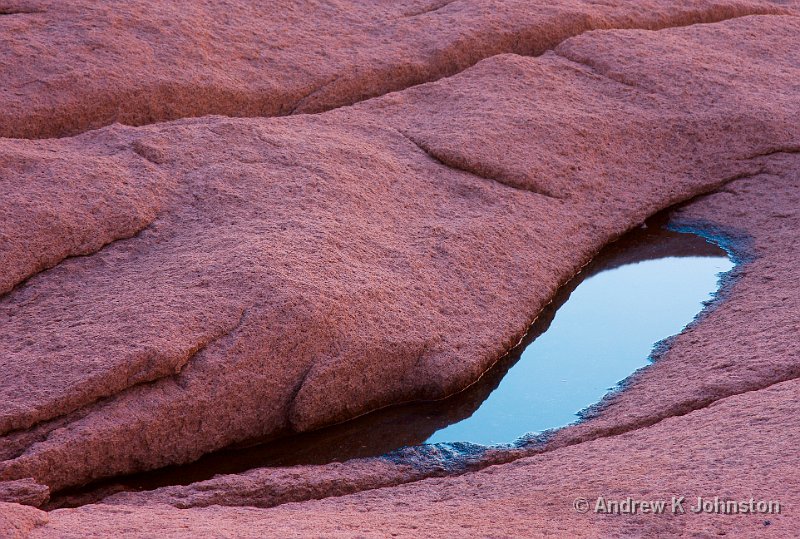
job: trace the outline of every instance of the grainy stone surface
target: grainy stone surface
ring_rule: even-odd
[[[564,2],[549,6],[471,1],[282,6],[278,17],[244,4],[63,3],[29,1],[0,4],[1,76],[0,135],[35,138],[89,131],[73,138],[0,141],[0,499],[40,506],[53,491],[99,478],[189,461],[232,443],[314,429],[391,403],[449,395],[472,382],[514,344],[560,287],[604,245],[661,209],[716,190],[677,212],[675,223],[723,236],[742,263],[722,302],[669,344],[654,366],[634,375],[627,390],[609,397],[593,418],[525,451],[540,454],[478,473],[271,509],[218,507],[174,509],[208,504],[263,505],[341,494],[421,478],[426,472],[377,460],[294,470],[262,470],[154,492],[116,495],[106,504],[46,513],[16,504],[0,504],[3,535],[263,535],[442,534],[462,527],[465,535],[589,535],[753,533],[764,528],[788,536],[798,521],[790,512],[779,517],[603,518],[572,513],[573,494],[764,496],[796,506],[798,358],[791,339],[800,324],[796,287],[800,133],[800,20],[796,2]],[[324,110],[351,103],[355,106],[283,118],[179,118],[213,113],[231,116],[268,116]],[[368,101],[362,99],[437,79]]]
[[[0,208],[0,222],[4,223],[0,235],[0,255],[3,271],[0,275],[0,294],[4,294],[29,277],[60,262],[68,257],[92,254],[110,242],[133,236],[149,225],[156,218],[171,183],[157,168],[134,152],[95,151],[70,139],[37,143],[18,140],[0,140],[0,188],[3,198]]]
[[[20,480],[0,482],[0,501],[4,502],[8,501],[20,503],[27,505],[39,506],[49,499],[49,489],[45,486],[37,483],[33,480],[28,478]]]
[[[653,425],[550,450],[541,454],[454,478],[429,479],[407,485],[268,509],[212,506],[178,511],[158,504],[196,501],[213,495],[216,503],[234,502],[238,496],[272,495],[281,483],[258,481],[260,472],[219,478],[205,486],[189,487],[172,499],[161,494],[122,497],[120,505],[93,505],[50,512],[50,521],[32,536],[66,535],[91,528],[98,537],[124,529],[136,530],[131,536],[154,533],[178,537],[188,534],[251,536],[438,536],[455,532],[470,536],[586,536],[597,537],[642,536],[792,536],[797,529],[800,482],[795,470],[800,463],[800,438],[796,423],[800,399],[800,381],[796,376],[755,389],[745,387],[681,415],[667,417]],[[751,239],[756,258],[747,264],[724,302],[680,337],[671,349],[621,396],[634,400],[640,392],[654,392],[702,378],[705,364],[714,357],[698,354],[723,347],[730,359],[753,357],[767,363],[775,355],[785,355],[786,335],[796,329],[797,304],[792,273],[781,271],[782,260],[793,259],[800,216],[800,157],[779,154],[765,161],[766,173],[730,183],[723,191],[699,200],[678,211],[678,222],[734,230]],[[666,515],[627,515],[579,514],[572,509],[575,498],[586,498],[593,508],[601,495],[606,500],[667,500]],[[698,496],[748,502],[752,499],[780,502],[781,514],[692,514]],[[671,514],[672,496],[684,496],[687,514]],[[742,319],[734,330],[727,325],[728,310]],[[672,380],[667,368],[682,369],[683,379]],[[610,418],[621,417],[617,407],[610,409]],[[749,330],[742,338],[738,335],[744,326]],[[691,338],[692,348],[681,344]]]
[[[625,33],[635,59],[655,46],[666,48],[650,71],[638,60],[630,71],[641,80],[680,80],[688,60],[700,67],[693,76],[695,93],[679,98],[626,85],[555,53],[536,58],[495,56],[456,76],[357,106],[315,116],[265,120],[208,118],[142,128],[112,127],[78,137],[69,143],[119,159],[130,158],[130,148],[158,148],[158,171],[170,179],[160,217],[136,238],[114,243],[91,257],[74,259],[37,276],[2,299],[4,370],[27,390],[5,385],[2,420],[6,458],[0,472],[4,479],[31,478],[56,489],[99,477],[188,461],[233,442],[336,422],[393,402],[444,396],[468,385],[517,340],[558,288],[605,243],[664,207],[759,169],[752,156],[797,143],[796,104],[787,97],[798,81],[797,49],[782,44],[797,37],[800,18],[764,16],[684,29]],[[715,83],[744,61],[760,66],[741,90]],[[764,35],[759,41],[731,42],[731,37],[747,29]],[[589,34],[576,40],[619,40],[616,32]],[[20,431],[38,423],[35,437],[19,444]],[[762,78],[771,65],[776,77]],[[454,134],[457,126],[472,139]]]
[[[659,0],[560,0],[556,2],[517,0],[393,0],[274,1],[269,4],[245,0],[188,3],[170,0],[111,1],[5,0],[0,5],[0,102],[0,136],[33,138],[72,134],[118,121],[136,125],[210,113],[233,116],[268,116],[321,111],[456,73],[484,58],[501,53],[538,54],[569,37],[596,28],[655,28],[716,21],[749,14],[786,12],[787,7],[777,0],[677,0],[666,4]]]
[[[551,451],[590,440],[640,430],[659,421],[705,408],[732,395],[749,394],[800,377],[800,359],[785,338],[800,325],[797,292],[794,286],[796,228],[800,223],[800,158],[792,154],[779,154],[763,159],[765,172],[750,179],[731,182],[724,190],[684,207],[672,215],[672,226],[690,226],[700,233],[727,238],[732,251],[746,258],[730,277],[721,299],[688,329],[670,342],[670,349],[654,364],[630,378],[625,391],[615,394],[595,417],[557,433],[548,443],[516,451],[514,455],[485,454],[478,458],[488,464],[497,459]],[[342,475],[342,466],[297,468],[290,470],[259,469],[245,474],[221,476],[195,485],[169,487],[150,492],[117,494],[105,502],[138,505],[167,503],[180,507],[219,505],[276,505],[289,489],[284,488],[286,474],[294,473],[294,481],[317,493],[325,489],[356,489],[363,476],[364,490],[380,483],[391,485],[431,475],[439,470],[398,466],[389,469],[382,459],[345,464],[351,485],[327,483]],[[770,413],[760,411],[756,405],[748,404],[741,413],[758,425]],[[742,438],[750,436],[747,422],[737,427]],[[782,446],[779,451],[789,451],[788,459],[799,452]],[[736,458],[745,463],[749,456],[744,453]],[[784,493],[775,487],[773,498]],[[772,475],[772,468],[763,471]]]
[[[39,510],[32,507],[13,503],[0,502],[0,530],[4,537],[11,539],[23,539],[30,537],[30,533],[38,526],[40,526],[48,522],[47,514]]]
[[[143,536],[154,533],[177,537],[183,534],[228,534],[245,537],[268,536],[439,536],[457,531],[470,536],[590,536],[594,537],[704,535],[756,536],[765,530],[774,535],[788,537],[796,531],[797,477],[794,470],[798,463],[796,427],[785,412],[797,414],[798,382],[792,380],[752,394],[741,395],[720,401],[717,405],[626,435],[593,441],[457,478],[427,480],[410,485],[268,509],[214,507],[178,510],[164,506],[134,507],[91,505],[72,510],[51,511],[49,525],[39,530],[41,537],[91,529],[98,537],[124,529],[135,530]],[[780,499],[784,515],[644,515],[628,516],[577,514],[572,507],[574,498],[641,499],[670,500],[673,495],[686,497],[688,510],[698,497],[716,495],[737,500]]]

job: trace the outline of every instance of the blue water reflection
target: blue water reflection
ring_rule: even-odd
[[[509,443],[528,432],[538,432],[575,422],[577,412],[597,402],[620,381],[646,364],[655,343],[682,330],[696,315],[718,287],[719,273],[729,271],[734,264],[726,257],[691,256],[661,258],[628,264],[601,272],[583,281],[560,308],[548,330],[527,346],[520,359],[507,373],[498,386],[471,416],[437,431],[425,443],[465,441],[487,445]]]

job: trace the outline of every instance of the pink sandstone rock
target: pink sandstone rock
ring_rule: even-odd
[[[603,245],[657,210],[761,169],[757,156],[798,144],[797,105],[791,100],[798,78],[797,38],[800,18],[767,16],[658,32],[597,32],[564,43],[558,51],[535,59],[505,54],[482,62],[460,75],[331,113],[282,119],[199,119],[140,128],[113,126],[69,140],[79,154],[107,155],[111,163],[131,163],[130,174],[139,174],[135,154],[166,176],[159,217],[138,237],[114,243],[91,257],[72,259],[31,279],[2,299],[3,371],[26,390],[2,386],[2,479],[32,478],[54,490],[95,478],[185,462],[231,443],[322,426],[398,401],[445,396],[470,384],[514,343],[558,288]],[[633,85],[566,56],[580,54],[582,42],[595,44],[597,65],[608,65],[641,83]],[[601,45],[624,39],[631,73],[613,48]],[[691,92],[660,92],[658,84],[680,84],[692,79]],[[64,150],[63,141],[29,141],[30,147]],[[10,151],[21,151],[22,141],[0,141]],[[735,41],[742,32],[755,32],[760,40]],[[658,62],[645,62],[658,49]],[[751,74],[740,65],[758,65]],[[736,76],[740,85],[723,84]]]
[[[800,501],[800,480],[795,472],[800,462],[800,443],[795,418],[800,411],[800,381],[797,376],[756,389],[746,388],[680,414],[661,418],[657,423],[563,447],[552,447],[545,453],[458,477],[424,480],[409,485],[267,509],[216,506],[178,510],[162,504],[166,500],[155,493],[148,506],[144,492],[135,505],[89,505],[76,509],[53,510],[33,532],[31,537],[69,537],[88,532],[100,537],[128,530],[131,536],[185,537],[194,535],[354,537],[358,536],[432,537],[457,533],[469,536],[649,536],[792,536],[797,527],[796,507]],[[767,363],[776,355],[786,356],[786,333],[793,330],[798,310],[793,275],[780,269],[795,255],[796,231],[800,221],[800,156],[782,153],[764,160],[765,173],[729,183],[724,189],[678,210],[678,222],[737,232],[751,239],[757,258],[747,264],[724,302],[680,337],[678,341],[648,372],[654,378],[636,377],[630,390],[658,391],[665,385],[675,390],[703,373],[708,356],[699,358],[696,351],[725,346],[732,360],[752,355]],[[667,500],[666,515],[609,515],[575,512],[574,499],[585,498],[593,509],[600,496],[607,500]],[[742,501],[769,500],[781,503],[781,514],[694,514],[689,511],[698,496]],[[228,476],[217,478],[217,485],[227,484],[231,498],[268,487]],[[724,311],[729,304],[741,319],[738,328],[748,328],[758,339],[738,338],[726,328]],[[670,364],[684,369],[680,382],[657,376]],[[671,514],[672,496],[685,497],[686,514]],[[186,500],[203,496],[202,488],[184,487]],[[691,338],[694,347],[682,346],[681,339]],[[752,312],[764,312],[764,317],[752,319]]]
[[[655,28],[715,21],[749,14],[786,13],[788,8],[776,0],[678,0],[667,4],[659,0],[561,0],[554,2],[519,0],[414,0],[370,2],[355,0],[262,3],[242,0],[234,2],[179,2],[155,0],[116,2],[40,0],[5,0],[0,7],[0,103],[0,136],[34,138],[73,134],[117,122],[138,125],[210,113],[231,116],[269,116],[325,110],[453,74],[490,56],[502,53],[539,54],[567,38],[595,28]]]
[[[797,118],[800,18],[788,16],[741,17],[750,13],[797,13],[798,2],[563,2],[532,7],[527,2],[345,3],[276,6],[277,16],[243,4],[65,3],[21,0],[0,5],[1,136],[35,138],[66,135],[108,125],[77,137],[42,141],[0,139],[0,499],[39,505],[55,490],[101,477],[189,461],[231,443],[317,428],[391,403],[447,395],[470,384],[513,344],[561,286],[605,244],[662,208],[717,189],[676,214],[683,226],[718,227],[748,259],[723,303],[670,343],[670,350],[600,407],[597,415],[523,454],[542,454],[479,473],[269,510],[218,507],[176,510],[211,503],[265,505],[340,494],[422,478],[421,472],[375,460],[295,470],[262,470],[149,493],[116,495],[105,505],[47,513],[0,502],[2,536],[221,535],[398,533],[442,535],[462,526],[467,535],[576,535],[754,533],[765,528],[764,519],[708,515],[697,520],[589,517],[571,513],[572,491],[645,497],[679,492],[772,497],[795,506],[797,359],[789,338],[798,325],[795,271],[800,135]],[[281,119],[209,117],[135,128],[111,123],[144,124],[211,113],[233,116],[268,116],[321,111],[447,76],[441,80],[326,113]],[[791,535],[797,520],[790,514],[769,520],[773,533]],[[676,29],[584,32],[593,28],[659,28],[732,18],[736,20]]]
[[[47,514],[35,508],[14,503],[10,503],[0,502],[0,532],[9,539],[27,539],[32,531],[38,526],[44,525],[48,520]]]
[[[0,278],[0,294],[5,294],[27,278],[55,265],[70,256],[82,256],[92,254],[110,242],[134,236],[152,222],[160,211],[164,196],[171,188],[171,180],[161,174],[158,168],[132,151],[119,155],[109,151],[93,153],[70,138],[57,141],[37,142],[4,139],[0,151],[0,185],[5,199],[0,207],[0,220],[4,224],[0,236],[0,255],[4,270]]]
[[[15,481],[8,481],[0,482],[0,501],[10,501],[35,506],[40,506],[49,499],[49,489],[29,478]]]

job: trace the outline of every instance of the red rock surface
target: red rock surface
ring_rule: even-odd
[[[517,0],[414,0],[369,2],[364,0],[251,2],[187,2],[156,0],[114,1],[4,0],[0,7],[0,87],[3,91],[0,112],[0,136],[30,138],[71,134],[117,122],[137,125],[206,114],[237,116],[268,116],[325,110],[456,73],[486,57],[501,53],[538,54],[567,38],[595,28],[656,28],[714,21],[750,14],[786,12],[781,2],[761,0],[679,0],[666,4],[659,0],[560,0],[556,2]]]
[[[627,388],[605,403],[601,414],[584,423],[563,430],[542,447],[528,448],[527,453],[549,452],[596,438],[612,436],[644,429],[667,418],[680,416],[735,395],[754,393],[800,377],[796,356],[784,334],[800,326],[797,291],[793,285],[797,239],[794,232],[800,218],[800,190],[799,157],[790,153],[779,153],[762,159],[764,172],[748,179],[737,180],[715,194],[678,210],[672,217],[673,226],[692,227],[701,233],[720,234],[729,238],[728,247],[747,259],[736,269],[735,281],[724,288],[724,298],[699,320],[670,343],[669,351],[652,366],[632,377]],[[244,474],[224,476],[188,487],[171,487],[148,493],[117,495],[107,500],[112,503],[138,504],[168,503],[184,507],[210,505],[256,505],[273,502],[288,471],[263,469]],[[388,469],[379,461],[372,465],[386,484],[414,480],[422,470]],[[301,470],[316,482],[327,481],[331,474],[341,473],[340,464],[330,469],[311,467]],[[370,469],[360,462],[348,471],[347,476],[355,482],[363,475],[364,489],[376,481],[364,472]],[[739,436],[751,436],[749,430],[742,427],[737,431]],[[295,469],[296,481],[301,483],[301,472]],[[746,408],[758,411],[756,406],[747,404]],[[775,496],[783,492],[776,488]]]
[[[23,539],[30,536],[30,533],[38,526],[45,525],[48,521],[46,513],[32,507],[13,503],[0,502],[0,531],[2,531],[4,537],[11,539]]]
[[[797,79],[797,48],[783,44],[798,36],[798,18],[767,16],[662,32],[626,32],[629,50],[667,47],[654,67],[635,60],[630,71],[643,83],[634,88],[556,53],[534,58],[496,56],[457,76],[348,109],[315,116],[266,120],[213,118],[140,128],[110,127],[70,140],[86,153],[106,153],[119,163],[140,148],[173,183],[158,220],[136,238],[116,243],[89,258],[72,260],[38,276],[3,299],[4,370],[27,390],[3,386],[4,460],[0,473],[5,480],[32,477],[55,489],[103,476],[189,461],[232,442],[338,421],[393,402],[445,396],[469,384],[517,340],[555,291],[605,243],[661,208],[758,169],[749,157],[793,144],[797,140],[796,105],[789,97]],[[647,89],[649,81],[680,80],[690,50],[699,73],[692,76],[694,93],[680,98]],[[743,63],[761,66],[741,91],[717,82],[732,77]],[[732,37],[746,29],[763,35],[759,41],[730,44]],[[576,38],[579,43],[620,39],[613,31]],[[558,140],[586,141],[560,147]]]
[[[454,478],[430,479],[399,487],[266,509],[215,506],[177,511],[161,504],[168,499],[152,496],[147,506],[147,493],[127,498],[138,505],[95,505],[40,514],[48,520],[31,537],[63,536],[91,528],[97,537],[129,529],[143,536],[155,533],[164,536],[204,535],[267,536],[440,536],[457,532],[469,536],[760,536],[792,537],[798,524],[794,509],[800,501],[800,480],[795,471],[800,462],[800,441],[795,418],[800,411],[800,382],[797,374],[782,381],[768,381],[760,388],[745,387],[693,409],[663,417],[655,424],[561,448],[552,444],[546,453]],[[678,223],[735,231],[752,241],[744,248],[758,257],[746,265],[724,301],[682,336],[663,357],[620,396],[633,399],[642,391],[663,391],[665,387],[680,395],[681,386],[703,377],[706,363],[715,359],[708,351],[724,347],[727,358],[753,358],[766,363],[786,354],[786,332],[795,329],[798,306],[792,268],[796,266],[796,231],[800,221],[800,157],[781,153],[764,161],[765,173],[730,183],[724,190],[682,208],[675,217]],[[576,497],[596,502],[599,496],[609,499],[671,500],[672,496],[685,496],[687,514],[624,515],[578,514],[572,507]],[[737,500],[775,500],[781,502],[782,514],[757,515],[690,514],[697,496]],[[229,500],[253,493],[254,483],[229,476],[216,479],[216,486],[227,484]],[[599,422],[622,421],[626,419],[612,406]],[[206,488],[186,487],[183,496],[202,496]],[[670,380],[669,368],[683,369],[681,381]],[[726,325],[729,315],[740,318],[736,329]]]
[[[604,519],[571,513],[572,491],[640,496],[711,492],[727,496],[764,495],[793,505],[797,442],[791,415],[796,400],[797,356],[787,338],[798,326],[795,262],[798,197],[800,17],[769,15],[663,30],[600,30],[562,41],[589,28],[620,26],[652,28],[789,8],[789,4],[716,2],[574,4],[535,9],[526,4],[475,3],[310,6],[316,18],[287,7],[278,18],[212,2],[192,7],[17,2],[0,8],[0,37],[7,45],[1,134],[20,137],[63,135],[119,121],[138,125],[211,112],[235,116],[265,116],[327,109],[471,68],[447,78],[329,112],[282,118],[201,118],[137,127],[114,125],[70,138],[37,141],[0,139],[0,320],[0,499],[40,505],[53,490],[108,476],[189,461],[231,443],[314,428],[404,400],[441,397],[467,386],[510,347],[561,286],[604,245],[657,211],[711,190],[723,190],[678,212],[679,223],[722,230],[750,260],[722,304],[672,342],[670,351],[607,403],[593,420],[558,433],[537,456],[475,474],[274,509],[218,508],[179,510],[149,503],[270,505],[286,499],[339,494],[420,477],[400,467],[369,462],[296,471],[263,471],[150,494],[117,496],[115,504],[46,513],[12,504],[0,507],[6,535],[167,534],[438,534],[464,525],[467,534],[632,534],[641,526],[651,533],[754,533],[764,522],[730,517]],[[786,514],[769,524],[786,535],[797,520]],[[47,49],[25,64],[20,57]]]
[[[48,500],[49,496],[49,491],[47,487],[37,483],[30,478],[20,480],[0,482],[0,501],[9,500],[28,505],[39,506]]]
[[[121,156],[113,156],[106,152],[95,153],[69,139],[44,143],[33,143],[26,141],[3,140],[0,149],[0,186],[4,199],[0,207],[0,221],[4,224],[0,236],[0,258],[3,262],[3,272],[0,276],[0,294],[4,294],[28,277],[57,264],[69,256],[92,254],[112,241],[135,235],[154,220],[161,207],[164,194],[170,187],[170,179],[163,176],[155,166],[131,152]]]

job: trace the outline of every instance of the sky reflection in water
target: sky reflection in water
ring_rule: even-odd
[[[620,381],[645,365],[655,343],[682,330],[703,308],[702,302],[708,300],[717,289],[719,273],[729,271],[734,265],[727,257],[694,256],[690,257],[670,257],[628,264],[601,272],[583,281],[560,308],[548,330],[527,346],[520,359],[508,372],[498,386],[471,416],[435,432],[425,443],[465,441],[487,445],[509,443],[528,432],[538,432],[575,422],[577,412],[597,402]]]

